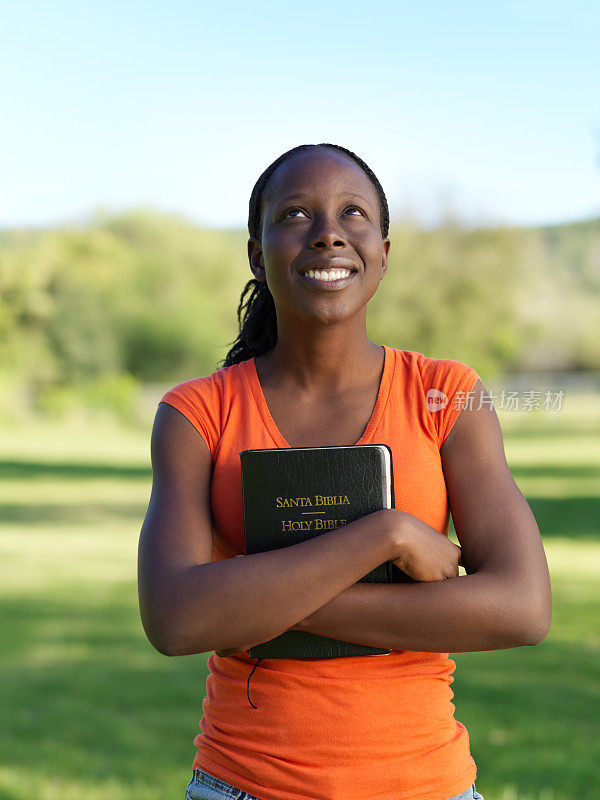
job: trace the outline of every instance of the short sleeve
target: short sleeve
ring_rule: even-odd
[[[180,384],[167,392],[158,403],[165,403],[175,408],[188,419],[205,441],[213,459],[220,435],[221,402],[219,389],[209,376],[194,379]]]
[[[459,361],[448,359],[442,359],[424,358],[421,367],[421,374],[425,396],[426,412],[436,432],[439,449],[442,446],[466,402],[467,396],[481,376],[471,367]]]

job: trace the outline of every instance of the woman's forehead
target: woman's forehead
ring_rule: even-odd
[[[280,165],[270,179],[265,198],[265,204],[282,202],[287,198],[293,199],[297,195],[313,197],[323,195],[357,195],[378,206],[378,198],[375,188],[366,174],[354,161],[340,153],[324,149],[299,152]]]

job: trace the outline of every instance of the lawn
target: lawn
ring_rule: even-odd
[[[136,543],[150,491],[149,429],[123,429],[104,421],[92,425],[82,420],[69,426],[32,422],[0,427],[0,706],[4,723],[0,731],[0,799],[9,800],[163,800],[182,797],[189,777],[206,676],[206,655],[169,659],[155,652],[145,638],[139,621],[136,582]],[[456,655],[455,717],[467,725],[479,771],[478,789],[490,800],[566,800],[589,796],[597,774],[600,694],[600,640],[598,622],[600,558],[600,398],[567,395],[561,412],[504,412],[501,416],[507,455],[514,477],[536,515],[550,563],[554,598],[553,627],[540,647]]]

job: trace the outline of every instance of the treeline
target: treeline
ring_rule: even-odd
[[[1,232],[0,239],[0,402],[6,407],[10,398],[41,408],[59,407],[73,391],[87,402],[127,409],[136,386],[148,382],[173,383],[213,371],[237,334],[236,310],[242,288],[251,275],[246,259],[246,232],[203,229],[180,218],[149,211],[138,211],[116,216],[98,216],[88,227]],[[390,264],[384,282],[370,305],[368,328],[372,340],[438,357],[452,357],[470,364],[485,376],[522,369],[600,369],[600,219],[582,223],[535,229],[501,227],[470,230],[453,223],[431,231],[404,222],[392,226]]]

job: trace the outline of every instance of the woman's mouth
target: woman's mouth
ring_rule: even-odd
[[[342,288],[350,282],[356,273],[350,269],[340,268],[332,269],[309,269],[299,273],[301,277],[312,285],[324,288]]]

